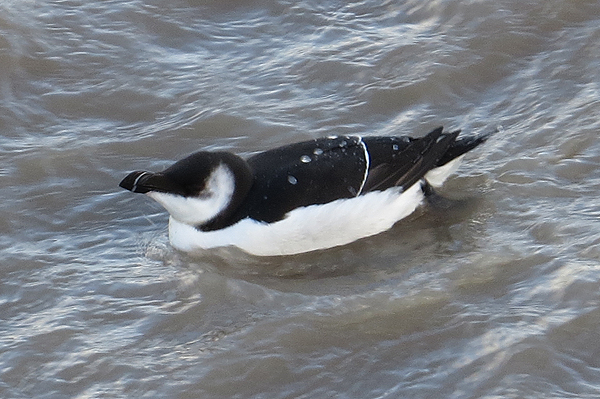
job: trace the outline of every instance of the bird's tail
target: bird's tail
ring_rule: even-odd
[[[456,140],[450,145],[448,149],[445,153],[439,160],[436,165],[438,167],[442,166],[466,153],[479,145],[483,143],[493,134],[498,131],[494,131],[475,136],[461,137]],[[451,133],[458,133],[461,131],[459,130]]]

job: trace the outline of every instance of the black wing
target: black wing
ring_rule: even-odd
[[[324,204],[338,199],[355,197],[359,192],[364,180],[367,165],[364,145],[359,137],[338,136],[303,142],[263,152],[251,157],[247,161],[254,174],[254,183],[246,199],[237,213],[236,218],[250,217],[258,221],[273,222],[282,219],[288,212],[296,208],[316,204]]]
[[[407,189],[417,182],[432,168],[443,165],[440,161],[455,141],[460,131],[444,134],[441,126],[422,138],[398,137],[368,137],[363,139],[368,149],[370,156],[370,165],[368,177],[362,190],[363,194],[370,191],[383,190],[395,186]]]
[[[247,161],[254,175],[254,183],[246,198],[229,223],[230,224],[247,217],[266,222],[281,220],[287,213],[296,208],[317,204],[324,204],[338,199],[349,198],[373,191],[382,191],[396,186],[406,190],[420,180],[431,169],[443,165],[485,141],[486,136],[456,140],[460,131],[445,133],[441,126],[420,139],[405,136],[393,137],[352,137],[344,136],[312,140],[266,151],[251,157]]]

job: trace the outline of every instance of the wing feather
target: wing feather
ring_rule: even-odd
[[[382,190],[395,186],[401,187],[405,190],[421,179],[431,169],[435,166],[455,140],[459,132],[443,133],[442,127],[434,130],[422,138],[390,137],[383,137],[365,138],[364,140],[371,155],[371,168],[363,192]]]

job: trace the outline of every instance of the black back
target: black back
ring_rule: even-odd
[[[324,204],[341,198],[350,198],[373,191],[384,190],[396,186],[402,189],[407,189],[422,178],[431,168],[443,165],[440,161],[448,149],[452,148],[459,132],[443,133],[441,126],[422,138],[398,137],[368,137],[364,138],[343,136],[332,138],[322,138],[270,150],[257,154],[247,160],[254,175],[254,183],[245,200],[229,222],[230,225],[246,217],[265,222],[273,222],[282,219],[286,214],[295,208],[318,204]],[[364,181],[367,162],[364,151],[366,145],[369,155],[369,168],[367,180]],[[465,149],[461,146],[453,151],[461,154],[472,148]]]
[[[360,138],[341,136],[334,138],[323,138],[294,144],[266,151],[251,157],[247,161],[254,175],[254,183],[240,209],[236,214],[236,218],[250,217],[258,221],[273,222],[282,219],[286,213],[296,208],[309,205],[327,203],[337,199],[354,197],[358,194],[365,174],[366,160]]]

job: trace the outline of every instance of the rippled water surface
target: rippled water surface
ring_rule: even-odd
[[[600,142],[600,4],[596,0],[364,1],[357,2],[192,0],[60,1],[6,1],[0,5],[0,219],[2,260],[0,266],[0,398],[532,398],[600,396]],[[270,147],[330,134],[421,135],[439,125],[473,134],[499,130],[485,145],[472,152],[441,192],[456,202],[422,210],[384,234],[335,249],[292,257],[256,258],[226,249],[191,258],[170,248],[166,235],[167,214],[156,203],[116,187],[123,175],[137,169],[158,170],[199,148],[230,150],[245,155]]]

